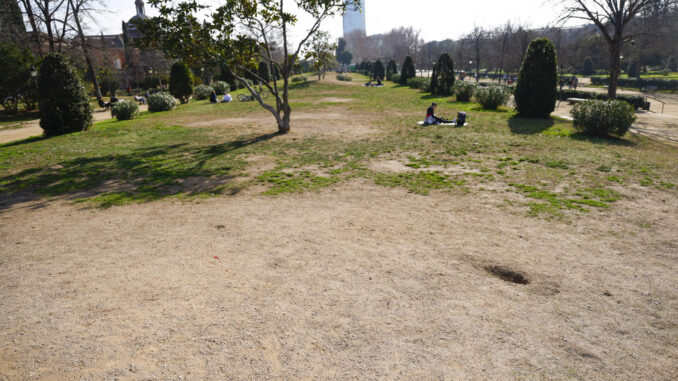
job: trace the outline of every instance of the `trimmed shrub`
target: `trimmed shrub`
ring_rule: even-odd
[[[120,100],[112,105],[111,110],[112,116],[120,121],[125,120],[129,120],[133,119],[138,116],[139,110],[137,103],[132,101],[124,100]]]
[[[291,79],[292,84],[293,83],[295,83],[306,82],[308,80],[307,77],[303,76],[296,76]]]
[[[388,63],[386,69],[386,79],[389,80],[393,80],[393,75],[394,75],[398,74],[398,70],[396,61],[392,58]]]
[[[223,95],[229,92],[230,90],[230,86],[227,82],[223,81],[217,81],[213,83],[213,88],[217,95]]]
[[[582,70],[582,74],[585,75],[589,76],[594,74],[595,72],[593,62],[593,60],[589,57],[585,59],[584,64]]]
[[[408,79],[416,77],[416,69],[412,57],[408,56],[405,59],[401,72],[400,79],[399,83],[403,85],[408,84]]]
[[[372,78],[376,80],[379,79],[383,80],[385,77],[385,68],[383,63],[381,60],[377,60],[372,66]]]
[[[194,98],[198,100],[204,100],[209,98],[211,93],[211,92],[215,90],[210,86],[204,85],[197,85],[193,90]]]
[[[392,74],[390,79],[391,81],[396,83],[400,83],[401,74]]]
[[[443,53],[434,67],[433,73],[431,78],[429,91],[433,94],[438,95],[447,95],[451,94],[452,88],[455,82],[454,65],[452,58],[447,53]]]
[[[430,78],[420,77],[415,77],[408,79],[407,84],[410,88],[417,89],[425,91],[429,89],[430,85]]]
[[[40,125],[46,136],[52,136],[87,130],[92,125],[92,112],[87,93],[74,66],[65,56],[52,52],[43,59],[38,76],[38,89],[40,116]]]
[[[468,81],[457,81],[453,87],[457,102],[469,102],[477,86],[474,82]]]
[[[575,105],[571,113],[574,119],[574,125],[577,132],[588,135],[597,136],[616,136],[621,137],[627,132],[636,118],[634,111],[632,106],[625,102],[617,100],[606,101],[598,100],[589,100]]]
[[[650,86],[654,86],[659,90],[678,90],[678,80],[671,80],[656,78],[619,78],[617,83],[619,87],[637,88],[640,89]],[[605,86],[609,85],[609,77],[592,77],[591,81],[593,85]]]
[[[607,94],[590,92],[578,90],[569,90],[565,89],[558,92],[558,100],[564,101],[570,98],[594,99],[597,100],[608,100]],[[617,94],[617,100],[621,100],[628,103],[636,110],[640,109],[644,107],[646,102],[644,97],[640,96],[636,96],[623,94]]]
[[[546,38],[535,39],[531,42],[527,51],[521,68],[518,77],[515,93],[516,108],[519,114],[524,117],[546,118],[555,110],[556,102],[558,78],[557,71],[557,61],[555,49],[552,43]]]
[[[351,81],[353,80],[351,76],[344,74],[339,74],[336,76],[337,80],[342,81]]]
[[[476,101],[480,103],[484,109],[488,109],[493,110],[497,109],[498,107],[507,103],[509,99],[511,94],[509,90],[506,86],[496,85],[492,85],[485,87],[479,87],[475,89],[474,96]]]
[[[177,104],[176,99],[172,96],[166,93],[156,93],[150,95],[147,101],[148,107],[149,112],[154,112],[169,111],[175,108]]]
[[[194,82],[192,74],[188,66],[184,63],[180,62],[176,62],[171,68],[169,86],[171,95],[180,100],[181,103],[187,103],[193,93],[193,84]]]

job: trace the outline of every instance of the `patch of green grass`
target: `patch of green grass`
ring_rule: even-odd
[[[538,203],[532,202],[527,204],[530,208],[529,214],[535,216],[543,214],[550,214],[556,216],[562,216],[561,210],[573,209],[585,212],[589,211],[584,206],[603,208],[608,208],[610,203],[619,199],[619,194],[610,190],[599,188],[588,188],[576,193],[577,199],[566,194],[560,194],[552,192],[534,186],[512,183],[509,185],[515,188],[526,197],[543,201],[542,203]]]
[[[284,193],[300,193],[306,190],[317,189],[331,186],[341,179],[336,176],[321,176],[313,174],[309,171],[289,172],[283,172],[279,169],[271,171],[268,171],[257,177],[258,182],[270,185],[269,189],[262,193],[266,195],[274,195]]]
[[[448,175],[444,174],[439,171],[421,171],[423,172],[390,174],[386,173],[373,173],[371,176],[376,184],[391,187],[404,187],[414,193],[423,194],[428,194],[431,189],[448,189],[463,185],[466,181],[452,178]]]

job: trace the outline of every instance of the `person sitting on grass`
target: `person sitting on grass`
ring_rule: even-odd
[[[221,103],[225,103],[233,101],[232,100],[232,96],[230,94],[226,93],[223,97]]]
[[[452,123],[454,122],[436,116],[435,114],[435,110],[437,107],[437,103],[434,102],[427,110],[427,114],[426,118],[424,122],[424,125],[435,125],[443,123]]]
[[[134,97],[134,100],[140,104],[142,104],[142,105],[146,103],[146,99],[138,94],[137,92]]]
[[[211,91],[210,96],[210,103],[217,103],[218,101],[217,95],[215,91]]]
[[[383,86],[383,84],[381,80],[381,78],[377,78],[377,84],[374,86]]]

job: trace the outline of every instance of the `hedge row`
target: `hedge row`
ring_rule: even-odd
[[[597,100],[607,100],[608,98],[607,94],[574,90],[563,90],[558,92],[558,100],[564,101],[570,98],[592,99]],[[646,101],[644,97],[638,96],[626,95],[618,94],[616,99],[624,101],[628,103],[635,109],[646,109]]]
[[[620,78],[617,83],[619,87],[647,88],[649,86],[657,87],[658,90],[678,90],[678,80],[670,80],[654,78]],[[591,81],[593,85],[605,86],[609,85],[609,77],[592,77]]]

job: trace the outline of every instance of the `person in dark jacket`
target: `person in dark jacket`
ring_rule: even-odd
[[[210,102],[213,103],[218,103],[218,100],[217,95],[215,91],[212,91],[210,94]]]
[[[452,123],[452,121],[447,120],[443,118],[437,117],[435,114],[435,110],[437,107],[437,103],[434,102],[427,110],[427,115],[424,124],[427,125],[446,123]]]

